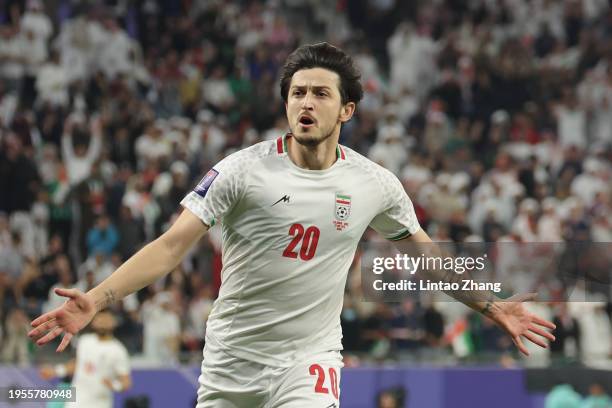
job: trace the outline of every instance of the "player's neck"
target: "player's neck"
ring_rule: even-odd
[[[338,141],[338,135],[332,135],[322,142],[314,146],[302,145],[290,137],[287,137],[287,153],[294,164],[301,168],[309,170],[325,170],[332,166],[337,159],[336,152]]]

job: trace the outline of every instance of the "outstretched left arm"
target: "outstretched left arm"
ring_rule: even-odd
[[[518,349],[528,357],[529,353],[523,342],[522,337],[546,349],[547,345],[544,338],[554,342],[555,338],[547,329],[556,329],[553,323],[528,312],[522,302],[534,300],[537,294],[533,293],[513,296],[507,299],[501,300],[488,291],[449,291],[448,294],[473,309],[490,318],[510,336]],[[441,250],[421,228],[412,235],[395,243],[398,249],[404,253],[410,253],[415,252],[429,256],[441,256]],[[447,282],[460,282],[463,277],[453,271],[435,270],[422,271],[428,274],[433,278]]]

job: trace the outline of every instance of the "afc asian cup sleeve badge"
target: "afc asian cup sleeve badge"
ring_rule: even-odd
[[[340,221],[344,221],[348,219],[350,215],[351,205],[351,197],[346,195],[336,194],[335,203],[335,216],[336,220]]]
[[[198,184],[194,190],[200,197],[204,198],[213,182],[219,173],[216,169],[211,169]]]

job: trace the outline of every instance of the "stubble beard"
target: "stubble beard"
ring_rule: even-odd
[[[333,132],[333,129],[323,134],[323,136],[319,137],[307,135],[299,135],[299,136],[294,133],[293,136],[297,143],[303,146],[312,148],[318,146],[332,136]]]
[[[330,129],[325,130],[321,129],[322,137],[311,136],[307,134],[298,135],[292,130],[293,137],[297,143],[301,145],[309,148],[313,148],[319,145],[324,142],[331,137],[334,133],[335,127],[337,125],[333,125]],[[337,124],[339,121],[339,116],[336,123]]]

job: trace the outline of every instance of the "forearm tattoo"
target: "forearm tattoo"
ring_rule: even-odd
[[[98,311],[104,309],[109,306],[116,301],[116,292],[113,290],[108,289],[104,293],[104,297],[96,302],[96,307]]]
[[[482,314],[486,316],[487,316],[491,313],[491,309],[493,305],[493,302],[489,300],[488,300],[485,305],[481,311]]]

